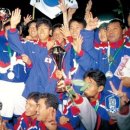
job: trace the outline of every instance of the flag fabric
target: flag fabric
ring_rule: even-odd
[[[53,19],[58,16],[62,13],[59,7],[59,3],[57,2],[60,0],[31,0],[30,3],[30,5],[35,6],[35,8],[36,8],[51,19]],[[68,7],[73,8],[78,8],[78,5],[76,0],[65,0],[65,4],[69,5],[68,6]]]

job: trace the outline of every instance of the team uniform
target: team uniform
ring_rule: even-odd
[[[111,57],[115,57],[114,58],[110,67],[110,71],[114,74],[114,73],[118,66],[120,62],[122,57],[125,55],[129,55],[130,53],[130,48],[129,37],[124,37],[124,38],[115,43],[109,43],[105,44],[107,43],[101,44],[95,44],[95,49],[97,50],[98,54],[98,66],[99,64],[98,68],[105,73],[109,70],[108,54],[108,50],[109,52]],[[106,85],[105,90],[111,90],[109,83],[110,79],[118,90],[118,88],[120,83],[120,79],[114,75],[113,76],[112,78],[108,78]],[[130,89],[126,87],[123,87],[123,92],[126,92],[129,98],[130,93]],[[108,46],[110,45],[110,49]],[[124,45],[122,44],[125,43]],[[109,48],[109,50],[107,49]]]
[[[41,122],[40,122],[35,119],[33,119],[29,117],[28,118],[24,112],[18,119],[17,123],[14,125],[14,130],[22,130],[20,129],[25,130],[46,130],[46,126]]]
[[[24,89],[26,80],[28,77],[28,70],[25,64],[22,60],[20,55],[12,50],[9,45],[9,44],[4,35],[4,31],[0,32],[0,100],[2,103],[3,104],[1,112],[1,116],[6,119],[8,119],[12,118],[13,114],[17,115],[21,115],[24,111],[25,109],[25,105],[26,101],[24,97],[22,97],[22,93]]]
[[[56,94],[56,88],[57,82],[58,80],[53,75],[56,69],[57,69],[55,63],[53,59],[48,53],[48,51],[46,47],[39,47],[38,43],[37,42],[33,42],[29,41],[22,43],[19,39],[19,37],[17,31],[13,31],[15,32],[9,32],[8,34],[11,48],[13,48],[13,49],[21,54],[25,54],[28,55],[32,62],[32,66],[28,80],[27,80],[25,89],[22,96],[27,97],[29,93],[34,91],[43,92],[47,92],[51,93]],[[70,58],[69,53],[67,53],[63,62],[63,68],[66,74],[69,70],[70,70],[71,66],[69,62],[70,62]],[[69,44],[67,44],[65,48],[69,50]]]
[[[59,94],[59,104],[56,116],[58,124],[58,130],[85,130],[85,128],[82,123],[79,116],[79,111],[80,113],[79,109],[76,108],[73,104],[69,97],[68,97],[66,93],[63,93]],[[64,124],[60,124],[60,118],[63,116],[69,119],[69,121],[68,122]]]

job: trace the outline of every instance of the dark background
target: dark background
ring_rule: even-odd
[[[92,0],[93,3],[92,10],[94,16],[98,16],[100,18],[98,19],[104,20],[108,20],[114,17],[117,17],[122,19],[122,15],[119,14],[115,12],[112,11],[117,8],[118,8],[118,4],[119,5],[117,1],[119,0]],[[31,5],[29,4],[30,2],[30,0],[0,0],[0,7],[5,7],[10,9],[11,10],[16,9],[14,8],[18,7],[22,9],[22,15],[25,16],[27,14],[32,14],[32,9],[33,9]],[[82,16],[84,16],[84,12],[86,5],[86,3],[89,1],[87,0],[77,0],[79,7],[79,8],[76,12],[74,16],[84,17]],[[125,21],[126,23],[126,20],[128,13],[130,9],[130,0],[121,0],[122,6],[123,4],[123,9]],[[62,16],[63,15],[59,16],[53,20],[51,21],[54,23],[58,22],[62,22]],[[36,9],[36,17],[42,17],[44,16],[41,12]]]

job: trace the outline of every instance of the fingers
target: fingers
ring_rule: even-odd
[[[119,87],[119,89],[117,90],[122,91],[123,85],[121,80]]]
[[[112,90],[116,95],[117,91],[117,90],[114,85],[112,81],[109,81],[110,86]]]

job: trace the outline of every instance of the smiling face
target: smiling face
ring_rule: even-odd
[[[50,28],[46,25],[45,24],[41,24],[38,28],[38,36],[41,42],[42,41],[43,42],[48,40],[49,36],[51,32]]]
[[[45,99],[43,99],[41,98],[38,102],[37,115],[37,120],[39,121],[41,121],[45,122],[49,114],[49,108],[47,108],[45,103]]]
[[[29,34],[29,36],[33,37],[31,38],[36,38],[37,36],[37,32],[36,23],[34,22],[32,23],[31,23],[28,30]]]
[[[54,29],[56,30],[53,31],[53,36],[54,40],[58,41],[59,43],[63,43],[64,41],[64,37],[62,33],[61,32],[60,28],[58,27]]]
[[[32,118],[36,118],[37,112],[37,103],[32,99],[28,99],[26,103],[25,109],[25,113],[27,117],[28,116]]]
[[[107,39],[106,30],[107,29],[103,28],[99,30],[99,38],[101,42],[107,42]]]
[[[128,23],[129,28],[130,26],[130,12],[127,19]]]
[[[72,23],[71,21],[70,28],[70,32],[73,38],[76,39],[77,39],[77,36],[79,36],[81,30],[84,28],[82,24],[75,21],[73,21]]]
[[[110,23],[107,28],[107,37],[110,42],[116,42],[120,40],[121,38],[122,40],[123,35],[123,31],[121,27],[119,22],[113,22],[115,23]]]

